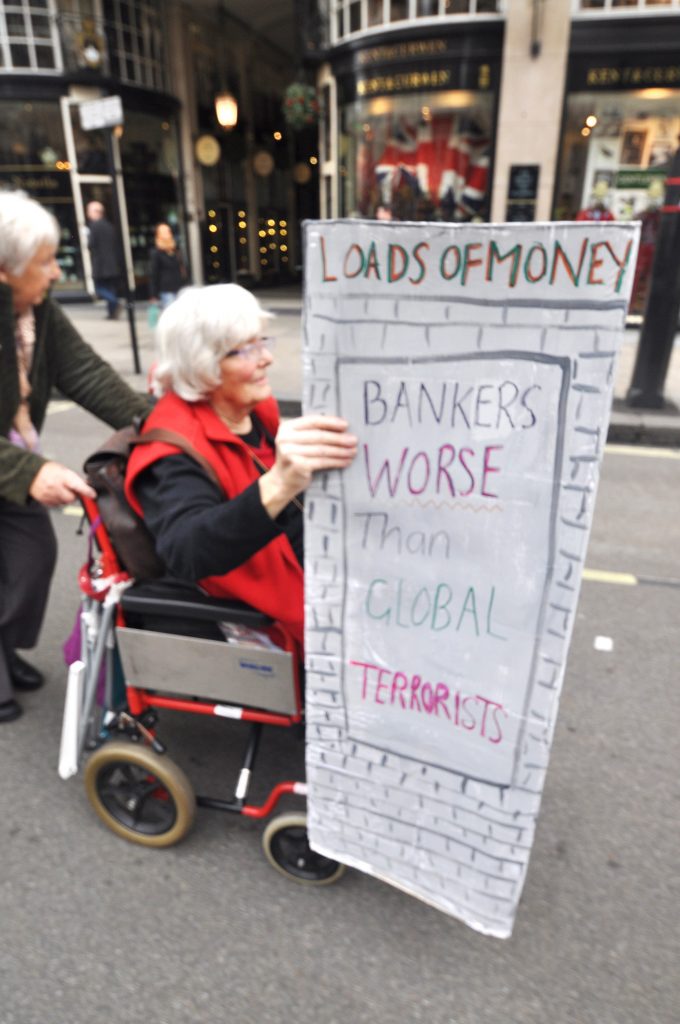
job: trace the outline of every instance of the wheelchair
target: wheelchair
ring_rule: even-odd
[[[167,847],[180,841],[191,829],[197,806],[260,819],[269,818],[284,795],[305,796],[306,784],[298,781],[278,781],[261,805],[247,802],[263,727],[303,728],[302,674],[291,638],[284,627],[246,604],[209,597],[197,586],[162,579],[137,583],[126,571],[99,516],[96,500],[82,499],[90,536],[88,557],[78,576],[81,599],[77,656],[69,668],[58,772],[64,780],[78,772],[84,759],[84,779],[87,798],[101,821],[120,837],[148,847]],[[235,720],[247,724],[247,739],[233,792],[228,799],[197,795],[186,773],[170,758],[158,732],[159,713],[175,711]],[[333,883],[345,872],[345,866],[313,851],[308,843],[305,813],[294,811],[272,816],[263,831],[262,844],[267,861],[278,871],[298,883],[317,886]]]

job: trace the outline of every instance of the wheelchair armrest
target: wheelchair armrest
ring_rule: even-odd
[[[157,615],[206,622],[227,621],[255,628],[264,628],[274,623],[271,618],[240,601],[221,599],[204,594],[200,589],[189,584],[177,583],[160,580],[134,584],[123,593],[121,600],[121,606],[124,612]]]

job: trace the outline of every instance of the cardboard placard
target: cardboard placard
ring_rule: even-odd
[[[388,881],[491,935],[509,936],[526,873],[548,760],[588,539],[612,396],[614,360],[622,335],[636,258],[638,226],[603,224],[459,225],[342,221],[307,223],[304,334],[304,412],[341,414],[360,439],[359,454],[348,471],[319,476],[307,494],[305,531],[307,740],[309,838],[317,850]]]

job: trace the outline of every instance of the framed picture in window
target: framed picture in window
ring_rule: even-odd
[[[620,164],[624,165],[641,166],[645,147],[647,132],[640,130],[626,130],[623,135]]]

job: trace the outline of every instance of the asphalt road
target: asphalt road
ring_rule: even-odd
[[[26,713],[18,722],[0,727],[0,813],[2,957],[0,961],[0,1024],[250,1024],[396,1024],[676,1024],[680,1005],[678,897],[679,743],[678,633],[680,616],[680,461],[677,451],[607,451],[588,560],[589,569],[633,575],[638,582],[584,582],[534,849],[513,937],[506,941],[484,937],[383,883],[352,871],[333,887],[309,891],[275,874],[260,852],[261,824],[202,809],[191,834],[179,846],[157,852],[121,841],[98,822],[87,802],[81,777],[62,782],[56,772],[65,680],[60,648],[73,623],[78,599],[75,575],[86,554],[74,515],[54,514],[61,552],[45,630],[32,660],[50,677],[45,690],[22,698]],[[174,759],[184,767],[200,791],[228,797],[243,735],[241,723],[166,714],[162,731]],[[77,467],[108,430],[79,410],[53,405],[45,435],[47,452]],[[302,768],[302,751],[292,734],[273,729],[263,744],[255,800],[280,778],[295,778]],[[595,637],[612,638],[612,652],[595,650]]]

